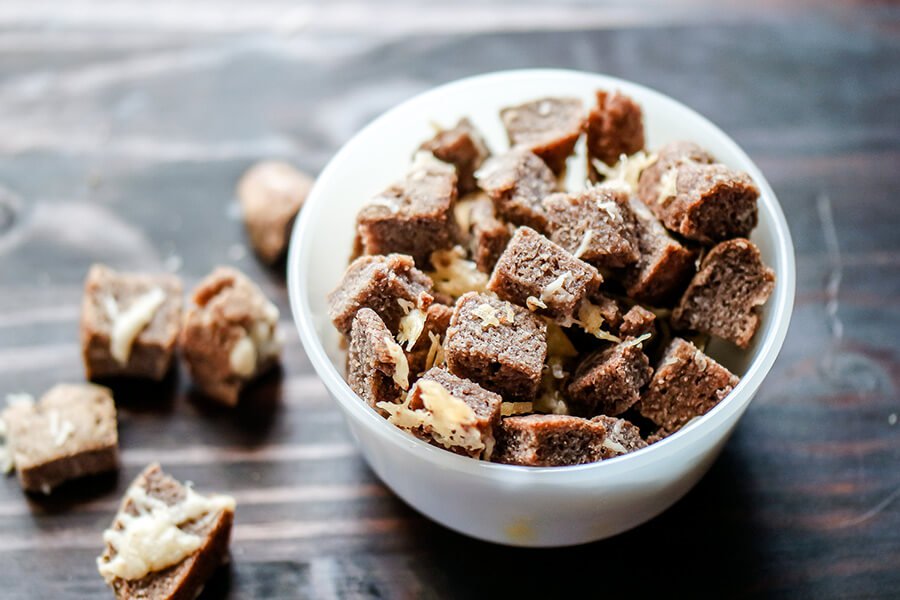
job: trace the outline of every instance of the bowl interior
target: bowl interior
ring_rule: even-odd
[[[741,351],[724,342],[711,344],[707,351],[739,376],[749,375],[751,370],[759,370],[757,382],[748,384],[754,390],[770,367],[783,339],[793,300],[794,273],[793,250],[785,219],[772,191],[759,170],[730,138],[700,115],[664,95],[623,80],[600,75],[556,70],[529,70],[484,75],[442,86],[405,102],[378,118],[345,145],[320,175],[295,226],[288,266],[292,306],[308,353],[329,387],[343,383],[345,351],[340,348],[339,337],[327,316],[326,295],[336,286],[347,264],[353,242],[355,213],[370,197],[404,175],[418,146],[434,134],[433,124],[452,126],[460,117],[468,116],[482,133],[494,154],[509,147],[499,115],[500,108],[546,96],[568,96],[581,98],[588,106],[593,104],[596,89],[618,89],[633,97],[643,107],[648,148],[652,149],[672,140],[691,140],[704,147],[726,165],[748,172],[760,188],[759,225],[752,236],[766,263],[776,271],[777,282],[775,292],[762,311],[762,324],[749,350]],[[568,182],[578,186],[584,179],[584,160],[579,156],[569,160]]]

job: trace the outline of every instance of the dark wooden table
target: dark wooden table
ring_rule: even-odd
[[[15,598],[103,597],[104,585],[93,566],[104,530],[128,481],[152,459],[203,490],[230,491],[239,502],[231,565],[218,572],[205,598],[565,597],[580,587],[588,597],[655,592],[674,597],[897,597],[900,592],[900,56],[900,8],[872,3],[787,8],[776,2],[737,13],[695,2],[679,9],[663,2],[644,9],[622,2],[600,10],[584,3],[521,2],[491,7],[474,0],[442,7],[407,0],[376,4],[336,2],[315,6],[276,1],[184,4],[178,12],[140,2],[62,4],[8,0],[0,13],[0,391],[40,393],[58,381],[82,380],[76,332],[82,277],[94,260],[129,269],[177,270],[190,286],[217,263],[235,264],[261,282],[281,308],[288,338],[283,375],[269,378],[234,413],[215,409],[192,394],[182,374],[157,387],[137,385],[117,389],[124,467],[119,475],[72,486],[52,498],[24,496],[13,478],[0,482],[0,596]],[[282,272],[262,268],[247,251],[232,191],[240,172],[257,159],[281,156],[314,173],[345,140],[382,110],[433,85],[487,70],[549,65],[603,72],[646,83],[695,107],[733,135],[765,172],[784,206],[797,245],[799,283],[793,322],[782,354],[720,459],[696,489],[662,517],[619,537],[583,547],[545,551],[512,549],[476,542],[445,530],[415,513],[382,487],[355,450],[325,390],[314,374],[292,327]]]

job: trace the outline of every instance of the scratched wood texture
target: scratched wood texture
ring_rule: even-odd
[[[602,9],[583,3],[522,2],[493,7],[471,0],[450,7],[416,2],[294,4],[289,2],[164,4],[90,1],[75,5],[11,0],[0,9],[0,392],[41,392],[56,382],[82,380],[76,332],[81,280],[90,263],[101,260],[120,268],[178,271],[189,286],[217,263],[235,264],[259,281],[280,307],[287,340],[283,372],[264,381],[237,411],[218,410],[194,395],[179,372],[161,386],[117,386],[124,467],[119,475],[73,485],[50,498],[25,496],[13,477],[0,482],[0,598],[95,598],[106,593],[94,566],[100,538],[128,481],[152,459],[201,490],[228,491],[239,503],[230,565],[219,570],[205,598],[471,598],[665,593],[674,597],[895,597],[900,589],[900,323],[900,9],[895,5],[847,2],[825,8],[765,2],[763,11],[690,2],[680,10],[662,2],[643,10],[623,1]],[[282,157],[315,174],[342,143],[379,112],[436,84],[482,71],[529,66],[567,67],[620,75],[669,93],[713,119],[741,144],[765,172],[783,204],[797,245],[799,280],[794,318],[781,356],[718,462],[694,491],[664,515],[632,532],[588,546],[550,551],[518,550],[476,542],[445,530],[413,512],[381,485],[359,456],[290,325],[283,273],[263,268],[248,254],[232,191],[239,174],[257,158]]]

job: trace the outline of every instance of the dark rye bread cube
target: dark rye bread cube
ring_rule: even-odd
[[[373,255],[397,253],[413,256],[417,266],[424,267],[428,266],[431,252],[453,246],[459,237],[452,216],[452,209],[457,197],[457,177],[453,166],[436,159],[429,153],[420,152],[405,179],[392,185],[368,202],[357,214],[357,231],[364,254]]]
[[[411,389],[409,395],[409,409],[416,411],[428,411],[438,418],[421,427],[414,433],[433,444],[459,454],[478,458],[483,455],[490,457],[495,446],[494,431],[500,422],[502,397],[485,389],[470,380],[456,376],[443,368],[433,368],[424,373]],[[461,412],[441,403],[446,401],[445,393],[429,388],[429,382],[436,383],[452,398],[462,401],[470,410],[469,419],[460,423],[446,423],[454,413]]]
[[[612,417],[604,415],[593,417],[592,421],[603,424],[606,429],[606,437],[603,443],[604,448],[610,452],[615,456],[626,454],[647,447],[648,443],[641,436],[639,428],[625,419]]]
[[[569,326],[576,320],[577,312],[582,303],[594,294],[603,280],[596,268],[578,259],[555,243],[528,227],[520,227],[498,261],[488,284],[488,289],[494,292],[501,298],[528,308],[553,319],[563,326]]]
[[[664,353],[648,386],[636,407],[641,415],[669,432],[675,432],[692,419],[705,414],[719,403],[739,383],[739,378],[690,343],[680,338],[674,338]]]
[[[722,164],[713,163],[709,154],[693,144],[682,143],[663,147],[656,163],[645,170],[639,183],[639,197],[669,229],[690,240],[710,244],[730,238],[748,236],[758,223],[757,204],[759,190],[747,174],[735,171]]]
[[[455,375],[469,379],[487,389],[501,395],[507,401],[532,401],[537,393],[547,352],[547,327],[543,320],[520,307],[487,294],[469,292],[457,300],[445,340],[444,347],[448,369]]]
[[[491,460],[499,463],[526,466],[538,466],[542,467],[575,465],[596,462],[613,455],[603,445],[607,433],[604,424],[600,422],[571,416],[544,414],[504,417],[496,431],[496,446]]]
[[[396,331],[400,320],[405,314],[402,301],[424,309],[433,302],[432,281],[427,275],[415,268],[412,257],[399,254],[391,254],[386,256],[362,256],[353,261],[346,270],[340,283],[328,296],[329,316],[337,329],[344,335],[348,335],[356,312],[364,306],[375,311],[391,331]]]
[[[661,306],[674,303],[684,290],[695,271],[696,252],[683,246],[670,236],[660,223],[639,200],[632,199],[630,203],[635,219],[634,225],[640,253],[640,257],[637,263],[624,269],[622,276],[627,295],[637,301],[656,306]]]
[[[512,237],[514,230],[512,226],[497,219],[494,206],[491,200],[485,196],[479,196],[472,204],[470,213],[471,229],[471,237],[470,248],[474,262],[480,271],[487,273],[491,273],[497,261]]]
[[[190,600],[198,597],[207,582],[221,564],[226,561],[234,515],[234,502],[231,498],[218,496],[223,499],[218,510],[177,526],[180,531],[200,538],[200,544],[196,550],[175,564],[134,579],[127,579],[104,572],[118,554],[113,544],[107,542],[104,552],[98,560],[98,568],[118,600]],[[140,507],[131,495],[134,488],[138,489],[137,495],[170,506],[176,506],[184,501],[188,493],[187,488],[175,479],[163,472],[157,463],[148,466],[132,483],[122,503],[109,531],[120,532],[127,527],[126,520],[147,511],[145,507]]]
[[[656,317],[654,313],[639,305],[634,305],[624,315],[621,323],[618,328],[618,336],[625,338],[636,338],[648,333],[654,334]]]
[[[436,303],[430,306],[424,311],[425,321],[421,332],[410,349],[405,351],[408,361],[411,379],[416,377],[433,366],[442,357],[443,349],[437,345],[442,343],[454,311],[453,307]]]
[[[21,486],[28,491],[39,491],[48,494],[61,483],[84,476],[107,472],[118,468],[118,447],[116,410],[110,389],[92,384],[61,384],[53,387],[36,403],[15,403],[6,408],[2,415],[10,454],[13,460]]]
[[[553,194],[542,201],[548,217],[548,232],[549,239],[577,257],[599,268],[627,266],[638,261],[640,255],[633,225],[634,220],[626,193],[619,189],[600,187],[591,187],[584,191],[568,194]]]
[[[543,232],[547,226],[546,212],[542,204],[542,200],[557,189],[557,181],[553,173],[539,157],[525,149],[514,149],[502,155],[489,159],[477,174],[478,184],[492,200],[499,216],[515,225],[525,225]]]
[[[622,154],[631,155],[643,149],[645,142],[642,112],[641,107],[629,97],[618,91],[608,92],[601,90],[596,92],[597,103],[589,112],[585,126],[587,141],[588,160],[598,160],[609,166],[615,165]],[[597,174],[592,164],[589,173]]]
[[[155,380],[162,380],[170,368],[181,323],[183,290],[180,279],[173,275],[118,272],[103,265],[95,264],[89,270],[84,285],[80,322],[81,348],[87,379],[117,376],[142,377]]]
[[[457,182],[458,196],[461,197],[477,189],[474,173],[483,163],[490,153],[481,135],[467,118],[463,118],[451,129],[441,130],[431,139],[422,144],[421,149],[432,153],[440,160],[455,166],[458,180]]]
[[[600,414],[615,416],[623,413],[640,400],[640,390],[647,384],[653,372],[648,359],[638,344],[629,341],[620,343],[588,355],[577,368],[567,386],[568,398],[567,404],[572,414],[589,417]]]
[[[526,148],[541,158],[554,173],[559,174],[564,170],[566,160],[572,153],[582,130],[584,119],[584,109],[582,101],[576,98],[543,98],[520,105],[502,109],[500,114],[512,147]]]
[[[403,391],[409,388],[409,363],[403,351],[378,315],[372,309],[362,308],[356,314],[351,329],[348,356],[348,383],[353,391],[371,407],[376,408],[378,402],[398,402]]]
[[[240,271],[230,267],[218,267],[198,284],[193,293],[193,305],[186,313],[180,339],[183,357],[195,385],[208,397],[227,406],[236,406],[241,391],[247,383],[275,366],[279,360],[281,344],[277,329],[279,314],[277,307],[268,300],[260,288]]]
[[[774,289],[775,273],[763,263],[758,248],[749,240],[738,238],[717,244],[704,258],[699,271],[693,278],[672,315],[672,325],[678,329],[692,330],[713,335],[732,342],[741,348],[748,346],[758,328],[760,320],[759,311]]]

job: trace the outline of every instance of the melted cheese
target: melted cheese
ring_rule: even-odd
[[[170,506],[158,499],[149,496],[143,488],[134,484],[126,494],[138,515],[133,515],[122,512],[117,519],[122,529],[109,528],[103,533],[104,541],[116,552],[112,559],[106,560],[102,557],[97,559],[98,570],[107,581],[117,578],[135,580],[179,563],[199,549],[204,541],[199,536],[182,530],[181,526],[205,517],[209,518],[223,510],[233,511],[235,506],[234,498],[222,495],[201,496],[188,487],[185,498],[180,502]]]
[[[497,315],[497,311],[491,304],[483,303],[473,309],[472,314],[473,314],[482,320],[482,328],[485,329],[492,326],[498,327],[501,325]]]
[[[548,356],[565,358],[578,356],[578,351],[574,346],[558,324],[549,319],[545,319],[547,326],[547,336]]]
[[[395,367],[392,377],[394,381],[401,389],[405,390],[409,388],[409,367],[407,358],[402,349],[390,336],[386,335],[383,341]]]
[[[416,343],[425,327],[427,317],[425,313],[418,309],[413,309],[400,320],[398,328],[397,341],[402,344],[406,342],[406,351],[411,350]]]
[[[478,270],[474,262],[465,259],[465,251],[458,246],[452,249],[435,251],[430,257],[435,270],[428,273],[434,282],[434,288],[438,291],[457,298],[467,292],[472,291],[485,292],[488,280],[487,275]]]
[[[111,316],[113,320],[110,337],[110,353],[116,362],[122,365],[127,364],[134,341],[139,334],[153,319],[156,312],[166,299],[165,293],[159,288],[154,288],[136,299],[124,312],[120,312],[117,305]],[[111,309],[108,305],[107,310]]]

